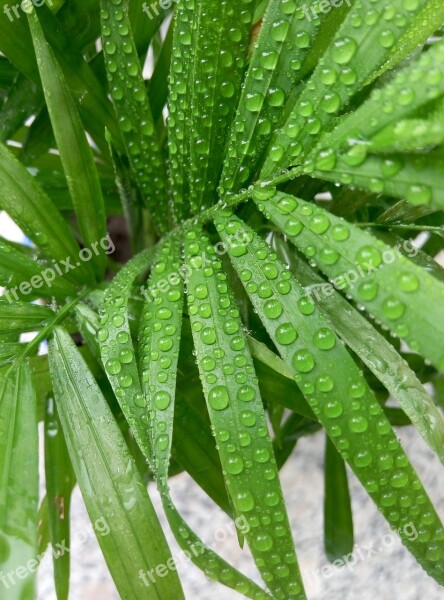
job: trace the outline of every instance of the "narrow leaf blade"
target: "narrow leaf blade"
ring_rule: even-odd
[[[148,600],[172,597],[184,598],[175,570],[169,570],[165,577],[156,579],[148,588],[140,576],[160,564],[165,566],[171,558],[163,532],[136,466],[117,425],[95,380],[68,334],[61,329],[57,329],[50,343],[50,364],[56,400],[70,456],[90,518],[95,526],[98,539],[121,597],[130,600],[135,597]]]

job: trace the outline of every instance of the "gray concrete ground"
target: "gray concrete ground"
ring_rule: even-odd
[[[351,479],[357,550],[357,564],[352,568],[337,569],[322,576],[321,569],[329,564],[323,552],[322,537],[323,469],[322,469],[324,438],[320,433],[300,441],[293,455],[282,471],[282,480],[301,566],[309,598],[314,600],[392,600],[397,597],[406,600],[439,600],[444,598],[444,590],[426,575],[389,529],[384,520],[352,474]],[[179,476],[172,481],[172,493],[178,507],[191,526],[210,544],[215,544],[215,536],[228,539],[215,545],[222,555],[251,578],[258,579],[249,552],[240,550],[225,515],[212,504],[187,476]],[[72,512],[74,535],[72,546],[72,584],[70,600],[119,600],[118,596],[90,527],[80,494],[76,490]],[[444,497],[442,493],[443,468],[414,430],[400,430],[399,435],[440,514],[444,518]],[[179,567],[187,600],[236,600],[239,596],[230,590],[207,580],[193,565],[187,564]],[[46,557],[39,576],[39,600],[56,600],[51,579],[51,561]],[[165,525],[174,556],[181,553]],[[164,524],[156,491],[152,488],[151,495]],[[367,559],[369,545],[377,552]]]

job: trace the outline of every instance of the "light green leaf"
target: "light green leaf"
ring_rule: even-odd
[[[430,37],[441,28],[444,21],[444,6],[440,0],[428,0],[422,9],[413,20],[407,30],[397,41],[396,45],[392,49],[388,61],[382,66],[380,70],[373,75],[372,79],[375,79],[388,70],[392,68],[409,54],[423,44]]]
[[[436,43],[428,52],[420,55],[418,59],[411,62],[391,79],[382,87],[375,88],[366,102],[341,120],[337,127],[323,139],[315,153],[315,158],[322,152],[321,157],[328,150],[341,150],[347,153],[344,158],[350,166],[360,166],[365,159],[366,151],[371,149],[370,145],[372,138],[391,124],[395,125],[401,120],[407,117],[424,105],[444,95],[444,43]]]
[[[442,176],[444,165],[444,156],[439,149],[426,155],[416,155],[404,156],[399,154],[389,155],[385,157],[370,155],[358,166],[350,166],[348,158],[341,156],[336,160],[335,156],[328,151],[328,155],[319,156],[313,171],[311,166],[306,169],[312,176],[337,183],[353,186],[367,190],[377,194],[383,193],[388,196],[402,198],[415,205],[426,205],[442,210],[444,206],[444,186]]]
[[[114,2],[101,0],[102,36],[105,62],[111,94],[119,121],[119,125],[133,173],[142,195],[160,233],[164,233],[169,227],[169,201],[165,179],[165,165],[160,150],[140,64],[131,30],[131,25],[128,13],[129,1],[125,0]],[[141,19],[147,18],[141,15]]]
[[[329,321],[264,241],[247,226],[227,212],[217,220],[217,226],[223,241],[227,246],[230,258],[270,336],[287,365],[293,369],[295,379],[310,405],[343,459],[347,461],[392,528],[398,532],[402,541],[428,573],[439,582],[444,582],[442,525],[438,516],[372,391],[355,363],[335,334]],[[406,526],[413,524],[417,529],[425,526],[416,516],[425,510],[430,511],[430,526],[427,535],[414,540],[407,533]],[[377,459],[384,450],[384,460]]]
[[[100,328],[97,335],[100,346],[101,358],[107,375],[117,399],[143,453],[147,456],[151,455],[149,438],[147,429],[139,426],[145,423],[145,414],[142,390],[128,318],[127,308],[130,292],[135,279],[150,268],[153,252],[149,249],[142,252],[129,261],[115,277],[106,292],[101,310]]]
[[[176,388],[176,374],[179,351],[183,304],[183,281],[181,277],[180,245],[178,240],[170,240],[161,247],[157,254],[145,294],[146,300],[140,322],[140,343],[143,390],[147,408],[147,420],[150,434],[152,451],[152,467],[167,518],[171,528],[181,548],[190,552],[192,561],[208,575],[211,579],[215,579],[251,598],[267,598],[266,594],[212,551],[201,541],[181,517],[170,498],[168,483],[168,473],[172,443]],[[189,436],[191,432],[182,430],[182,436]]]
[[[281,128],[274,134],[262,172],[264,178],[283,168],[300,163],[301,159],[313,146],[322,132],[331,129],[335,119],[367,81],[388,59],[397,39],[405,33],[414,19],[426,4],[428,0],[419,0],[412,3],[406,3],[402,0],[393,0],[390,5],[378,10],[376,6],[371,8],[366,1],[356,0],[329,47],[318,63],[314,72]]]
[[[76,482],[55,402],[53,398],[49,397],[46,402],[45,419],[45,474],[49,519],[50,538],[53,551],[53,562],[55,586],[58,600],[67,600],[69,591],[70,565],[70,553],[63,548],[70,548],[70,511],[71,495]]]
[[[263,578],[273,595],[289,598],[305,598],[279,478],[256,376],[237,308],[213,246],[199,231],[188,231],[185,246],[188,306],[199,371],[229,493],[238,516],[246,520],[250,527],[245,536]],[[279,555],[287,565],[282,572],[270,568],[265,559],[266,553],[271,551]],[[277,512],[279,516],[279,529],[275,521]]]
[[[146,293],[146,298],[140,322],[139,342],[143,392],[146,405],[152,452],[152,464],[160,493],[168,493],[168,470],[171,451],[175,398],[177,368],[181,336],[183,301],[183,281],[181,273],[180,243],[174,239],[165,243],[157,253]]]
[[[278,193],[260,205],[283,233],[304,253],[308,252],[310,260],[315,262],[334,284],[328,288],[342,290],[399,337],[406,340],[413,350],[419,351],[440,369],[444,369],[444,354],[442,346],[444,315],[444,285],[392,247],[375,238],[369,233],[321,208],[283,193]],[[404,248],[412,255],[416,254],[416,249],[409,240],[404,240]]]
[[[239,96],[241,78],[246,61],[256,0],[245,0],[233,3],[228,0],[196,0],[192,2],[179,2],[175,14],[174,49],[170,74],[169,114],[168,125],[169,147],[173,197],[178,219],[212,203],[216,200],[216,189],[221,171],[225,147],[225,140]]]
[[[395,399],[429,445],[444,464],[444,417],[407,363],[392,345],[376,330],[374,326],[351,305],[340,293],[329,286],[328,295],[316,292],[316,289],[320,291],[326,282],[307,264],[288,250],[290,249],[274,239],[274,245],[313,300],[326,312],[335,331],[385,386]]]
[[[2,599],[7,600],[33,600],[35,596],[35,575],[38,566],[37,553],[38,499],[38,449],[37,404],[28,364],[23,364],[6,377],[4,370],[0,378],[0,478],[1,482],[0,495],[0,566],[2,574],[13,573],[19,569],[23,577],[14,576],[14,585],[6,580],[7,586],[2,582]]]
[[[105,207],[99,179],[92,152],[73,98],[59,65],[43,33],[36,10],[28,18],[35,51],[46,102],[63,168],[72,200],[84,246],[96,249],[92,254],[91,263],[98,278],[103,278],[107,257],[99,243],[106,237]]]
[[[301,1],[278,0],[270,3],[262,21],[258,39],[255,44],[235,118],[232,124],[221,181],[220,192],[222,196],[228,193],[239,190],[255,173],[263,153],[267,146],[273,131],[287,104],[296,85],[300,82],[304,60],[313,44],[321,22],[319,18],[306,19],[307,6]]]
[[[30,239],[33,240],[47,258],[54,259],[63,266],[68,259],[71,259],[70,266],[77,265],[79,248],[69,228],[55,207],[51,200],[36,182],[34,177],[17,161],[7,147],[0,143],[0,207],[5,210]],[[68,280],[84,284],[92,284],[94,280],[90,263],[79,261],[79,266],[74,269],[70,268],[66,275]],[[56,237],[53,232],[58,232]]]
[[[57,329],[50,343],[50,363],[56,401],[68,449],[85,504],[102,550],[122,600],[145,599],[184,598],[175,570],[167,566],[172,559],[162,529],[133,459],[98,385],[69,335],[63,329]],[[142,577],[160,565],[166,565],[167,574],[146,585]]]

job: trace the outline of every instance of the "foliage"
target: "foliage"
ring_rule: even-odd
[[[72,490],[78,483],[92,522],[107,521],[109,535],[96,535],[122,599],[184,598],[162,528],[147,492],[148,480],[156,483],[171,531],[199,569],[246,598],[304,599],[305,594],[279,474],[300,437],[325,429],[325,550],[330,561],[352,551],[354,538],[347,468],[352,469],[389,524],[427,573],[444,585],[444,531],[439,516],[395,434],[394,427],[414,426],[442,463],[444,459],[442,373],[444,369],[444,274],[435,258],[443,248],[444,78],[443,6],[435,0],[393,0],[380,6],[369,0],[351,0],[309,13],[303,0],[179,0],[148,15],[141,0],[70,0],[39,6],[10,20],[3,0],[0,27],[0,204],[30,240],[30,246],[0,238],[0,283],[6,290],[0,302],[0,462],[0,563],[4,571],[28,564],[47,546],[70,542],[69,509]],[[180,515],[169,494],[169,478],[184,470],[234,520],[249,525],[237,531],[240,544],[248,544],[264,585],[260,588],[204,544]],[[133,257],[123,265],[107,232],[111,220],[124,223]],[[38,507],[38,422],[45,424],[46,497]],[[66,600],[69,592],[69,555],[53,558],[57,598]],[[31,573],[4,598],[35,598],[35,579]],[[161,565],[168,570],[148,586],[139,575]],[[405,532],[407,524],[419,532],[415,540]],[[36,332],[30,343],[21,335]],[[48,340],[48,353],[38,351]]]

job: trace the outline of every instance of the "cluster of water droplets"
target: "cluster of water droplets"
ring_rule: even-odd
[[[119,126],[137,182],[143,196],[163,219],[159,218],[159,223],[166,220],[168,205],[165,198],[164,164],[160,151],[137,51],[132,34],[126,4],[123,0],[113,0],[109,2],[102,2],[101,14],[103,49],[111,96],[119,119]]]
[[[217,226],[222,238],[226,243],[235,235],[237,240],[241,237],[245,241],[227,246],[231,259],[259,316],[264,315],[263,322],[284,360],[294,371],[296,381],[310,405],[344,459],[348,461],[360,480],[381,509],[392,527],[397,528],[413,522],[421,532],[417,546],[401,534],[402,539],[423,565],[435,574],[440,571],[440,561],[443,556],[444,531],[433,507],[399,443],[378,402],[355,363],[335,334],[327,320],[267,244],[237,218],[229,217],[227,212],[227,217],[218,219]],[[341,238],[346,233],[341,229]]]
[[[100,311],[100,328],[97,334],[101,356],[105,371],[124,414],[146,456],[150,456],[150,445],[147,430],[147,417],[145,407],[146,403],[142,391],[137,363],[128,318],[128,301],[132,285],[136,277],[147,268],[152,252],[148,250],[141,253],[132,259],[119,273],[114,279],[106,293],[103,305]]]
[[[191,204],[191,210],[195,212],[214,201],[220,166],[223,157],[224,145],[221,141],[225,139],[238,100],[241,80],[246,58],[254,10],[254,0],[242,0],[234,4],[227,0],[198,3],[193,0],[186,0],[178,6],[176,14],[175,42],[172,56],[168,121],[171,170],[176,201],[182,204],[184,191]]]
[[[383,243],[365,231],[311,203],[271,190],[259,189],[255,197],[259,207],[307,257],[312,265],[321,269],[337,287],[366,309],[397,336],[406,340],[411,348],[420,352],[440,368],[444,368],[444,359],[435,325],[436,321],[442,319],[442,308],[444,296],[444,286],[429,274],[402,255],[400,251]],[[430,304],[429,312],[424,311],[425,304]],[[435,303],[428,303],[431,297],[437,298]]]
[[[206,267],[191,269],[187,282],[188,306],[200,375],[207,400],[213,429],[228,489],[237,513],[246,517],[251,529],[247,538],[264,580],[278,599],[297,598],[302,594],[295,554],[275,461],[252,359],[249,353],[240,316],[215,249],[199,231],[188,231],[185,242],[185,255],[188,266],[199,262],[204,251],[206,256]]]
[[[160,483],[166,485],[172,437],[177,366],[179,352],[182,317],[183,295],[182,278],[178,275],[181,265],[180,261],[179,244],[177,240],[169,240],[161,247],[153,267],[148,287],[149,300],[145,303],[140,322],[140,357],[142,374],[143,404],[146,405],[154,462],[153,466],[157,477],[163,479]],[[175,285],[166,283],[168,275]]]
[[[261,32],[254,49],[235,120],[232,126],[221,182],[220,191],[222,195],[242,187],[254,173],[257,163],[266,147],[291,93],[301,76],[304,59],[313,43],[320,24],[320,18],[308,20],[304,10],[293,0],[281,0],[270,4],[261,25]]]
[[[364,187],[375,193],[398,193],[402,190],[403,197],[413,204],[429,204],[433,198],[433,189],[423,182],[426,174],[417,175],[419,181],[413,181],[409,171],[412,165],[411,160],[400,155],[377,158],[373,155],[383,143],[384,139],[393,141],[396,124],[403,117],[412,113],[422,105],[439,97],[444,93],[444,43],[437,43],[428,53],[422,54],[418,60],[399,73],[395,78],[383,87],[375,89],[367,102],[345,119],[340,124],[327,139],[325,143],[305,165],[305,170],[324,178],[329,172],[336,173],[339,183]],[[413,131],[410,131],[410,142],[414,148],[420,147],[421,139],[412,140]],[[395,178],[396,186],[391,182]]]
[[[395,0],[388,5],[381,6],[377,0],[357,0],[353,6],[326,53],[322,56],[314,73],[291,112],[285,124],[274,136],[263,171],[265,177],[279,168],[297,163],[302,155],[314,145],[320,132],[327,127],[364,83],[386,60],[388,51],[394,47],[397,41],[408,28],[415,13],[419,11],[424,4],[424,0]]]

